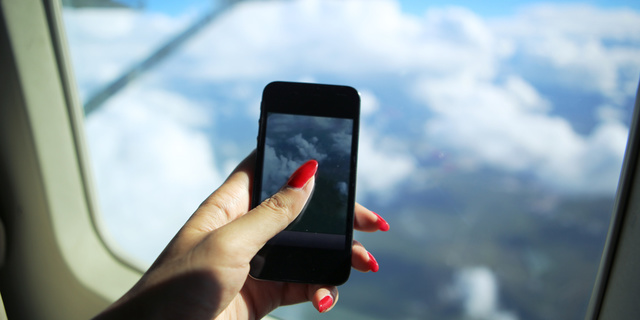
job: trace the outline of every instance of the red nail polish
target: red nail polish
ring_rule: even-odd
[[[379,266],[377,262],[371,253],[368,252],[369,261],[368,262],[370,269],[372,272],[376,272],[379,270]]]
[[[318,162],[315,160],[309,160],[301,166],[292,174],[287,183],[287,185],[296,188],[302,188],[312,176],[314,176],[317,170],[318,166]]]
[[[325,297],[319,302],[318,309],[320,313],[322,313],[326,311],[331,307],[333,303],[333,298],[329,295]]]
[[[373,213],[377,216],[377,220],[376,223],[379,229],[380,230],[384,232],[388,231],[390,228],[390,227],[387,221],[382,218],[381,216],[374,212]]]

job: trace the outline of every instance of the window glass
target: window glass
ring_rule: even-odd
[[[327,316],[337,319],[460,319],[583,319],[604,244],[621,167],[640,70],[640,5],[630,1],[600,1],[551,3],[521,2],[429,2],[381,0],[297,1],[181,1],[179,6],[161,1],[131,1],[120,7],[82,7],[68,2],[64,14],[79,90],[86,105],[86,125],[104,225],[117,245],[148,266],[198,205],[255,146],[261,89],[272,80],[308,81],[350,85],[361,91],[362,109],[358,174],[358,201],[384,216],[392,226],[390,232],[357,235],[381,264],[377,274],[352,273],[350,281],[340,288],[340,302]],[[316,317],[316,312],[309,304],[280,309],[274,314],[291,319]]]

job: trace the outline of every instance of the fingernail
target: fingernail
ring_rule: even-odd
[[[326,311],[332,306],[333,302],[333,298],[329,295],[327,296],[326,296],[319,302],[318,309],[320,313],[322,313]]]
[[[302,188],[312,176],[314,176],[317,170],[318,166],[318,162],[315,160],[309,160],[301,166],[292,174],[287,183],[290,186],[294,188]]]
[[[373,213],[377,216],[377,220],[376,223],[379,229],[380,230],[384,232],[388,231],[390,228],[390,227],[387,221],[382,218],[381,216],[374,212]]]
[[[376,260],[371,253],[368,253],[369,260],[368,262],[370,269],[372,272],[376,272],[379,270],[379,266]]]

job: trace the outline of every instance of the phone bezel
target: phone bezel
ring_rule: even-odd
[[[339,285],[347,281],[351,267],[351,249],[353,238],[353,226],[356,183],[360,109],[360,96],[354,88],[348,86],[277,81],[268,84],[263,91],[258,139],[258,146],[252,194],[252,208],[260,203],[267,122],[267,114],[275,113],[353,119],[353,131],[351,147],[348,207],[344,247],[339,250],[317,248],[284,246],[268,242],[252,260],[250,275],[256,279],[277,281]],[[293,258],[297,263],[287,263]]]

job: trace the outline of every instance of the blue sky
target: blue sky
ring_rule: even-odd
[[[402,10],[408,13],[419,15],[423,13],[430,7],[461,6],[469,9],[476,13],[485,17],[495,17],[513,14],[515,11],[524,6],[542,3],[539,1],[518,1],[498,0],[484,1],[462,0],[436,0],[432,1],[412,0],[401,0],[400,3]],[[162,12],[171,15],[178,15],[184,12],[185,8],[209,6],[212,1],[194,0],[175,1],[155,0],[149,0],[144,2],[145,6],[148,10]],[[569,1],[565,0],[563,1],[547,1],[547,3],[560,4],[587,4],[604,8],[627,8],[640,9],[640,1],[634,1],[615,0],[605,1]],[[122,2],[128,2],[124,0]]]
[[[400,2],[403,10],[409,13],[416,14],[421,14],[430,7],[459,6],[467,8],[484,17],[496,17],[510,15],[516,12],[518,9],[528,5],[544,3],[539,1],[516,1],[500,0],[484,1],[462,0],[439,0],[431,1],[409,0],[401,0]],[[587,4],[604,8],[631,8],[636,9],[640,8],[640,1],[634,1],[610,0],[612,1],[549,1],[546,3],[561,4]]]

